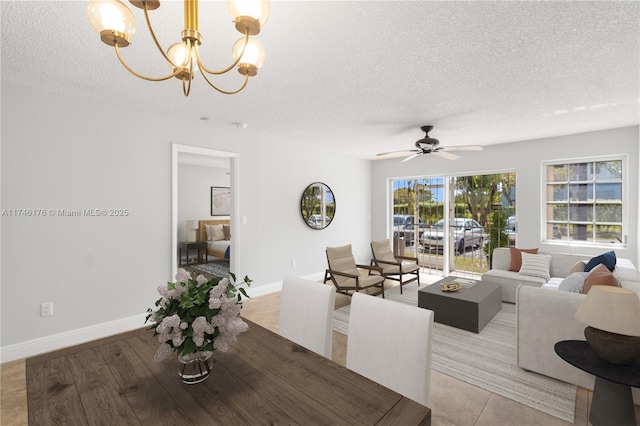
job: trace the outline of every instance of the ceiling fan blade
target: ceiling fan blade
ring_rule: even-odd
[[[403,150],[393,151],[381,153],[376,154],[376,156],[382,156],[395,154],[402,153],[417,153],[421,151],[417,150],[413,149],[415,150]]]
[[[459,158],[460,158],[460,156],[447,152],[440,150],[432,152],[432,154],[433,154],[446,159],[451,160],[455,160]]]
[[[469,145],[465,146],[460,146],[446,147],[442,147],[441,150],[448,151],[479,151],[483,150],[483,147],[478,145]]]
[[[422,154],[422,153],[420,150],[419,152],[415,152],[415,153],[407,157],[402,160],[401,161],[401,162],[405,162],[410,160]]]

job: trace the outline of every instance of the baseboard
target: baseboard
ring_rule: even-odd
[[[247,288],[247,292],[251,298],[267,295],[276,292],[281,291],[282,287],[282,281],[269,284],[256,287],[251,287]]]
[[[282,281],[281,281],[253,288],[248,288],[247,292],[251,298],[256,297],[267,295],[272,293],[277,292],[282,290]],[[324,272],[320,272],[300,277],[312,281],[322,281],[324,278]]]
[[[66,332],[39,338],[0,348],[0,362],[2,363],[25,358],[72,346],[140,328],[144,326],[144,321],[147,314],[143,314],[91,326]]]
[[[147,313],[143,314],[69,331],[0,348],[0,363],[21,359],[72,346],[140,328],[143,326]],[[250,297],[257,297],[281,291],[282,287],[282,281],[247,289]],[[323,277],[323,272],[302,277],[314,281],[321,281]]]

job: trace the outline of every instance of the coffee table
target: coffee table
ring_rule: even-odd
[[[502,305],[502,292],[500,284],[477,281],[473,287],[461,289],[455,292],[442,292],[441,284],[455,281],[459,277],[449,276],[433,284],[420,289],[418,293],[418,307],[429,309],[434,312],[434,321],[443,324],[473,332],[478,333],[486,326],[501,309]]]

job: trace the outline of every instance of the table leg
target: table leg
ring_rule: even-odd
[[[630,386],[614,383],[600,377],[596,377],[589,419],[592,425],[597,426],[603,425],[636,426],[635,410]]]

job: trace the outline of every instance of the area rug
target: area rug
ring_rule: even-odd
[[[220,261],[213,261],[208,263],[200,264],[196,264],[190,265],[190,267],[199,271],[218,277],[227,277],[229,274],[229,262],[222,260]]]
[[[516,364],[516,309],[514,304],[503,303],[502,309],[490,323],[478,334],[434,322],[432,369],[437,371],[572,423],[574,422],[576,391],[576,386],[572,385],[535,373],[520,369]],[[385,291],[385,297],[389,300],[417,306],[417,283],[412,283],[402,287],[404,295],[400,295],[398,286]],[[349,305],[334,311],[333,330],[343,334],[348,334]]]

